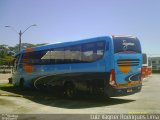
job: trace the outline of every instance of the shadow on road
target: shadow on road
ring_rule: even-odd
[[[14,93],[24,97],[25,98],[40,104],[43,104],[49,106],[57,107],[62,108],[73,109],[90,108],[94,107],[109,106],[113,105],[122,104],[135,101],[136,100],[121,99],[117,98],[103,99],[97,96],[90,96],[92,95],[86,96],[81,96],[73,100],[69,100],[64,98],[60,93],[60,95],[54,94],[50,92],[45,91],[31,90],[32,89],[20,90],[19,88],[15,87],[0,87],[0,89],[4,91],[9,92],[12,94]],[[16,95],[14,96],[18,97]]]

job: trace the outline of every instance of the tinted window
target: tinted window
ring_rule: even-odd
[[[52,51],[38,51],[36,52],[32,52],[32,56],[31,59],[33,64],[46,64],[50,63],[50,58],[49,60],[51,52]]]
[[[65,51],[64,63],[71,63],[71,59],[72,55],[71,52],[71,48],[70,47],[66,47],[65,50]]]
[[[89,62],[93,61],[94,57],[94,53],[95,45],[94,43],[86,43],[88,44],[83,44],[82,47],[82,61],[85,62]]]
[[[121,37],[115,37],[114,39],[113,37],[114,48],[114,52],[117,53],[124,52],[128,52],[141,53],[141,48],[139,40],[136,38]]]
[[[52,57],[51,58],[56,61],[54,62],[57,64],[63,64],[64,62],[64,54],[65,56],[64,52],[64,48],[58,48],[54,49],[54,51],[52,53]]]
[[[81,51],[81,45],[78,45],[70,47],[71,53],[70,58],[72,63],[77,63],[81,62],[82,58]]]
[[[77,63],[81,62],[81,45],[75,45],[77,46],[73,46],[67,47],[65,49],[65,59],[64,63]]]
[[[105,49],[105,42],[103,41],[99,41],[101,42],[88,43],[83,45],[82,48],[83,52],[82,50],[82,61],[85,62],[90,62],[95,61],[103,57]]]
[[[105,47],[105,42],[103,41],[101,42],[97,42],[96,44],[95,57],[94,59],[96,60],[101,58],[102,56],[103,58]],[[106,48],[108,51],[108,44]]]
[[[48,51],[38,51],[34,52],[28,52],[23,54],[22,57],[22,63],[29,64],[44,64],[49,63],[49,59],[46,57],[49,55]]]
[[[38,65],[47,64],[63,64],[74,63],[91,62],[95,61],[102,58],[104,54],[105,48],[105,43],[104,41],[100,41],[100,42],[87,43],[78,45],[70,46],[63,48],[58,48],[46,50],[40,51],[30,52],[23,54],[22,61],[22,63]]]

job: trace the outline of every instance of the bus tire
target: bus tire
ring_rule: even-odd
[[[22,77],[19,82],[19,87],[22,91],[24,88],[24,79]]]
[[[66,83],[64,86],[64,93],[65,97],[69,99],[73,99],[74,98],[76,93],[75,86],[71,83]]]

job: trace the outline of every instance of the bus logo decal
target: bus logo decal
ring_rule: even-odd
[[[128,46],[134,46],[136,44],[134,43],[128,42],[127,44],[126,40],[123,40],[123,44],[122,42],[123,48],[125,50],[127,50]]]

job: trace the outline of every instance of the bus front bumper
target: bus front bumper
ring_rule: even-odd
[[[118,88],[110,86],[105,89],[105,94],[109,97],[113,97],[124,96],[133,94],[141,91],[142,85],[142,84],[138,85],[129,87],[119,88]]]

